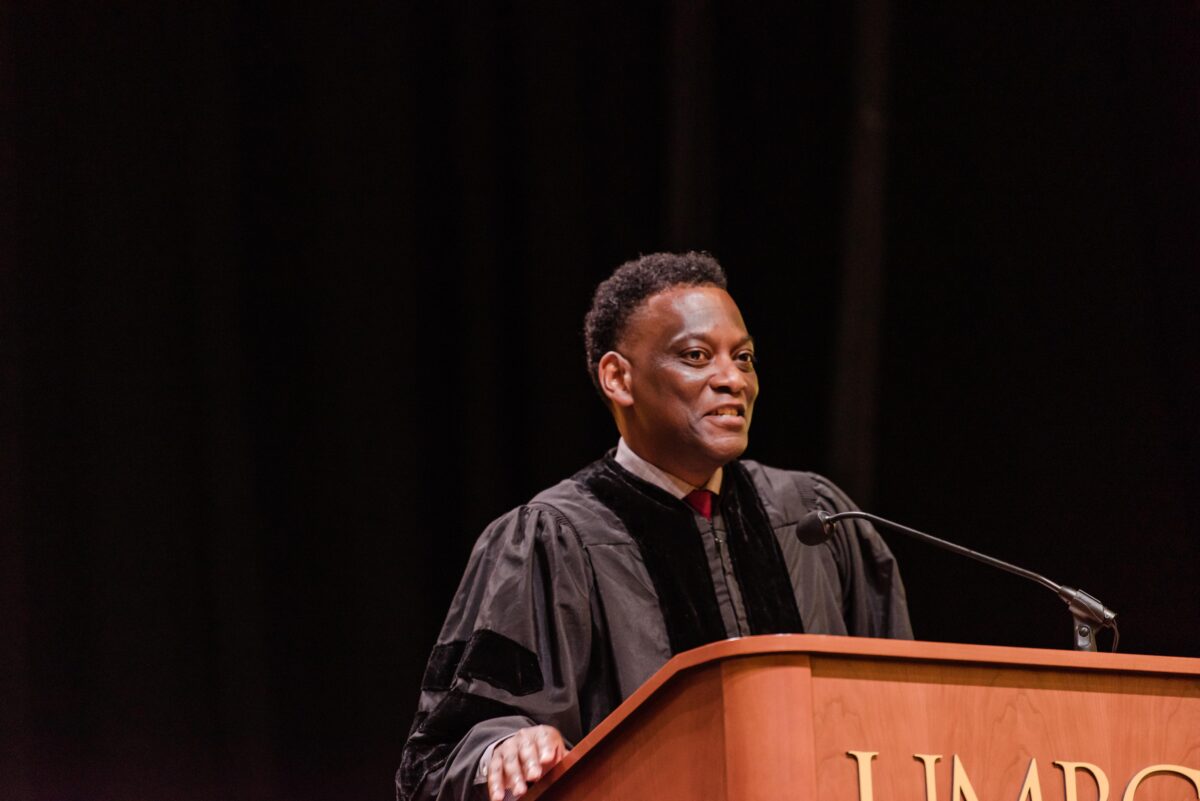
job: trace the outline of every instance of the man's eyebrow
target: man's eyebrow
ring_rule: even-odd
[[[682,333],[670,341],[670,346],[673,347],[683,343],[691,339],[698,339],[708,341],[710,337],[709,332],[705,331],[690,331]],[[754,346],[755,342],[754,337],[748,334],[740,339],[734,344],[734,348],[740,348],[747,345]]]

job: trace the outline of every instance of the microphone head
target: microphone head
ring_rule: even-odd
[[[796,536],[804,545],[818,545],[830,539],[834,532],[835,523],[828,522],[829,515],[822,511],[815,511],[805,515],[796,525]]]

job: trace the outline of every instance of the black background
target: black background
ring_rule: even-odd
[[[771,464],[830,472],[840,450],[830,433],[839,310],[855,293],[842,288],[856,65],[854,12],[820,4],[403,4],[44,4],[0,12],[3,210],[0,244],[0,487],[3,684],[0,794],[7,798],[388,798],[425,660],[473,539],[490,519],[612,447],[616,436],[582,369],[580,323],[595,283],[638,252],[701,247],[719,256],[760,349],[762,390],[749,456]],[[1122,651],[1199,656],[1197,343],[1200,26],[1194,4],[896,4],[889,11],[885,129],[879,391],[872,475],[842,484],[871,509],[1084,587],[1122,613]],[[917,635],[924,639],[1063,648],[1070,618],[1045,590],[891,537],[904,568]]]

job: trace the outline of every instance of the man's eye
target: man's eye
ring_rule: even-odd
[[[701,361],[706,358],[706,354],[703,350],[697,349],[691,349],[683,353],[683,357],[688,360],[695,361]]]
[[[737,360],[742,363],[749,366],[753,366],[757,364],[757,358],[755,354],[751,352],[742,352],[737,355]]]

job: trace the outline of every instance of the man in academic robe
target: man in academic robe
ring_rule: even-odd
[[[597,290],[584,324],[589,371],[620,432],[617,447],[599,460],[494,521],[479,539],[425,672],[418,709],[397,776],[398,799],[500,800],[519,797],[674,654],[732,636],[799,632],[911,638],[903,584],[890,551],[870,525],[856,520],[820,546],[799,543],[794,525],[810,511],[842,512],[855,507],[836,486],[814,473],[779,470],[743,459],[758,389],[754,345],[715,258],[703,253],[653,254],[622,265]]]

